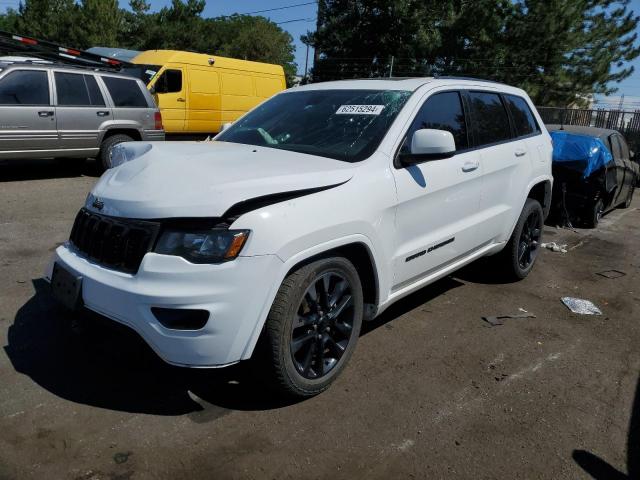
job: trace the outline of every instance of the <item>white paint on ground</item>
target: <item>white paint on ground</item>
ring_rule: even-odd
[[[405,439],[400,444],[395,446],[399,451],[405,451],[411,448],[415,443],[413,440],[409,439]]]

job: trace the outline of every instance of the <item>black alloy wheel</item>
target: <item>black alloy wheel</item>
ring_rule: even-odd
[[[542,218],[540,215],[538,210],[532,210],[529,214],[523,226],[520,236],[518,247],[518,261],[520,268],[527,269],[533,264],[538,254],[541,236],[542,226]]]
[[[336,272],[326,272],[315,278],[305,292],[300,302],[296,316],[293,322],[291,334],[290,349],[293,362],[300,375],[308,379],[318,379],[328,374],[339,362],[352,339],[355,314],[353,298],[350,283],[344,276]]]
[[[364,315],[364,301],[363,288],[358,272],[351,261],[343,257],[324,257],[306,264],[288,274],[282,283],[270,310],[261,339],[254,364],[263,374],[261,378],[267,381],[268,385],[284,396],[301,398],[316,395],[327,389],[343,371],[356,347]]]

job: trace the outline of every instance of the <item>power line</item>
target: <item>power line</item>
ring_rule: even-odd
[[[250,12],[242,13],[238,13],[238,15],[252,15],[256,14],[269,12],[289,9],[292,8],[316,4],[318,0],[314,0],[309,2],[296,4],[285,6],[268,9]]]
[[[305,22],[315,21],[315,18],[304,18],[302,19],[296,19],[279,22],[274,22],[278,25],[304,21]]]

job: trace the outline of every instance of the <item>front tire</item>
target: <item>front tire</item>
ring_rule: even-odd
[[[289,274],[280,287],[268,316],[263,334],[263,353],[269,370],[271,383],[279,393],[294,397],[308,397],[316,395],[327,389],[343,370],[354,350],[359,336],[363,317],[363,296],[361,282],[353,264],[344,258],[334,257],[315,261]]]
[[[501,254],[505,276],[510,280],[520,280],[525,278],[531,271],[538,255],[542,238],[543,218],[543,211],[539,202],[528,197],[510,239]]]
[[[115,146],[121,143],[134,141],[133,138],[125,134],[115,134],[104,139],[101,145],[98,159],[99,159],[101,167],[103,171],[111,168],[111,152]]]

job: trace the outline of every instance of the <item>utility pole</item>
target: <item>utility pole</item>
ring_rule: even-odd
[[[623,94],[622,93],[619,103],[618,110],[621,111],[623,110],[623,106],[624,100],[625,95]]]
[[[394,59],[394,56],[391,56],[390,68],[389,75],[390,79],[393,75]]]
[[[306,47],[306,57],[305,62],[304,77],[304,81],[306,82],[308,71],[309,50],[309,45],[307,42]]]

